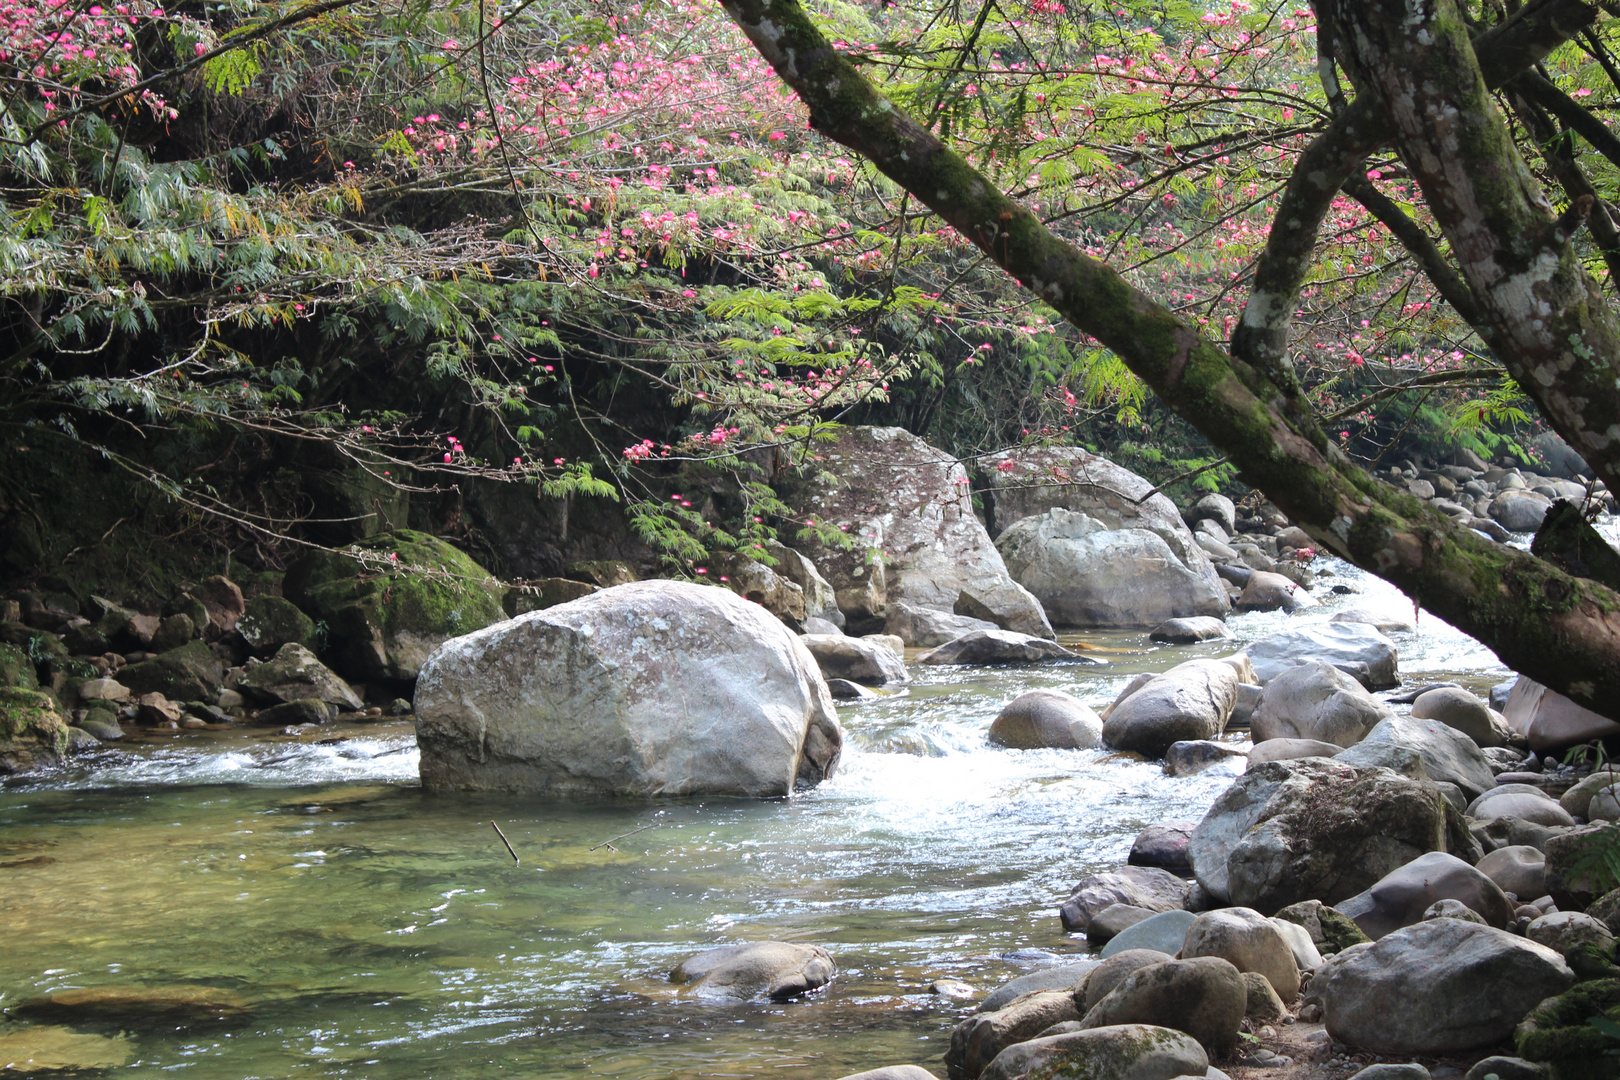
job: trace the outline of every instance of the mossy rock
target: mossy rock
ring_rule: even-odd
[[[1541,1003],[1519,1026],[1515,1035],[1518,1054],[1525,1059],[1548,1064],[1552,1080],[1610,1080],[1620,1074],[1620,1059],[1606,1053],[1620,1046],[1588,1023],[1589,1018],[1601,1017],[1620,1023],[1620,979],[1601,979],[1578,984],[1569,991]]]
[[[326,657],[341,674],[355,680],[413,680],[429,655],[446,640],[476,631],[506,618],[501,603],[506,588],[474,560],[447,543],[423,532],[401,530],[351,545],[347,553],[312,552],[290,567],[283,584],[284,595],[326,629]]]
[[[159,693],[172,701],[216,701],[222,688],[224,672],[223,661],[201,640],[192,641],[144,661],[124,667],[118,674],[118,680],[136,694]]]
[[[313,648],[316,643],[316,629],[314,621],[290,601],[280,596],[266,595],[248,601],[243,615],[239,620],[236,628],[255,656],[264,659],[271,657],[285,644],[294,643]]]
[[[34,665],[24,650],[16,645],[0,643],[0,688],[10,688],[33,689],[37,688],[38,682]]]
[[[22,650],[24,654],[33,664],[41,677],[68,669],[71,655],[66,647],[56,635],[30,627],[22,622],[0,622],[0,643],[10,644]]]
[[[56,763],[67,749],[69,738],[67,723],[61,715],[53,698],[43,692],[14,687],[0,688],[0,774],[13,774]]]

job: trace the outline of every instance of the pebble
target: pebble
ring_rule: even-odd
[[[971,985],[959,980],[951,979],[939,979],[931,983],[929,987],[930,992],[936,995],[962,1000],[970,1000],[977,996],[977,990]]]

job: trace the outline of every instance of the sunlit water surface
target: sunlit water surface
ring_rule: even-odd
[[[569,1075],[641,1078],[751,1076],[833,1077],[889,1063],[938,1064],[962,1005],[928,993],[930,981],[951,976],[984,988],[1087,949],[1063,933],[1055,909],[1077,877],[1123,863],[1133,837],[1148,823],[1199,818],[1231,773],[1168,779],[1157,766],[1096,751],[1008,751],[989,746],[984,734],[1001,705],[1027,688],[1061,688],[1101,708],[1132,675],[1236,646],[1156,647],[1138,632],[1085,637],[1111,665],[1005,669],[910,668],[916,681],[904,696],[841,707],[847,747],[837,778],[793,800],[552,803],[516,798],[429,797],[419,789],[410,726],[342,727],[304,741],[253,731],[117,749],[49,779],[0,788],[0,861],[25,863],[0,871],[0,1005],[71,986],[195,983],[236,989],[255,1004],[247,1023],[126,1032],[135,1053],[118,1076],[450,1078]],[[683,957],[706,947],[764,938],[818,943],[833,952],[840,970],[831,987],[798,1004],[712,1007],[675,997],[665,975]],[[1482,692],[1508,675],[1488,650],[1425,613],[1416,635],[1398,635],[1406,684],[1453,677]],[[1335,579],[1358,590],[1307,614],[1234,616],[1239,643],[1355,605],[1410,614],[1410,604],[1382,582],[1330,560]],[[515,866],[489,824],[497,820],[522,859]]]

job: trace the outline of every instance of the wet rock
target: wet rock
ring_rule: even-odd
[[[1501,817],[1509,817],[1551,827],[1575,825],[1572,816],[1539,786],[1509,783],[1501,785],[1485,792],[1468,805],[1467,815],[1479,821],[1487,821]]]
[[[1110,905],[1123,903],[1156,912],[1179,910],[1184,906],[1188,883],[1165,870],[1151,867],[1127,866],[1116,872],[1096,874],[1082,879],[1074,886],[1069,897],[1059,910],[1065,931],[1073,933],[1085,931],[1094,915]]]
[[[1137,752],[1151,758],[1161,757],[1172,743],[1188,740],[1208,740],[1221,733],[1236,703],[1239,678],[1231,666],[1212,660],[1195,660],[1182,663],[1147,681],[1134,691],[1127,689],[1104,716],[1103,741],[1112,748]]]
[[[291,643],[308,646],[315,642],[315,623],[295,605],[281,596],[258,596],[246,603],[244,614],[237,624],[237,629],[254,656],[264,659],[274,655],[284,645]]]
[[[1174,822],[1146,827],[1134,841],[1128,859],[1130,865],[1162,868],[1169,871],[1191,870],[1186,848],[1196,823],[1186,822]]]
[[[1257,972],[1269,980],[1280,998],[1287,1004],[1298,996],[1299,968],[1290,945],[1272,921],[1253,909],[1236,907],[1207,912],[1198,915],[1187,933],[1180,955],[1185,959],[1207,956],[1225,959],[1240,972]]]
[[[1367,936],[1376,941],[1401,928],[1420,922],[1431,905],[1442,899],[1458,900],[1480,915],[1487,924],[1504,929],[1512,919],[1513,907],[1499,886],[1476,868],[1448,853],[1432,851],[1389,873],[1365,891],[1335,904],[1338,910],[1352,918]]]
[[[1360,1049],[1389,1054],[1451,1054],[1494,1045],[1511,1035],[1516,1024],[1545,998],[1567,989],[1575,977],[1556,952],[1505,931],[1454,919],[1434,919],[1405,927],[1370,945],[1348,949],[1329,959],[1313,978],[1307,998],[1323,1005],[1325,1027],[1334,1039]]]
[[[159,693],[172,700],[214,700],[222,688],[225,664],[204,642],[194,640],[141,662],[128,665],[119,672],[119,681],[136,694]]]
[[[336,709],[327,702],[314,698],[305,698],[286,701],[260,710],[253,721],[259,726],[285,727],[309,724],[321,725],[331,723],[336,717]]]
[[[1309,739],[1272,738],[1256,744],[1248,755],[1248,768],[1270,761],[1286,761],[1309,757],[1332,757],[1344,749],[1336,744]]]
[[[519,617],[445,644],[427,663],[416,688],[415,711],[423,784],[427,790],[515,790],[558,796],[617,794],[783,796],[833,775],[842,748],[842,735],[830,697],[810,652],[777,619],[727,590],[669,581],[649,581],[611,588],[574,602]]]
[[[1476,865],[1476,869],[1491,879],[1505,892],[1510,892],[1525,901],[1537,899],[1546,894],[1545,871],[1545,857],[1539,849],[1526,845],[1512,845],[1499,848],[1484,855]]]
[[[1381,721],[1360,742],[1335,756],[1335,760],[1362,767],[1398,767],[1403,751],[1418,755],[1428,778],[1455,784],[1471,799],[1495,787],[1495,777],[1479,747],[1464,734],[1438,721],[1396,716]]]
[[[946,978],[932,981],[929,986],[930,993],[940,996],[964,1001],[971,1000],[978,996],[978,991],[972,985],[960,980]]]
[[[127,1039],[80,1033],[58,1026],[31,1026],[0,1036],[0,1071],[30,1076],[58,1072],[76,1072],[117,1068],[126,1064],[134,1053],[134,1045]]]
[[[828,953],[821,947],[783,942],[766,941],[720,947],[689,957],[670,973],[671,981],[682,986],[684,996],[735,1001],[783,1001],[823,987],[835,976],[836,965]]]
[[[1328,621],[1339,623],[1359,623],[1369,625],[1386,634],[1415,632],[1416,625],[1411,616],[1386,612],[1378,612],[1367,608],[1357,607],[1335,613]]]
[[[881,696],[875,691],[858,683],[843,679],[827,679],[828,691],[835,700],[875,700]]]
[[[1191,1034],[1206,1051],[1223,1051],[1235,1042],[1247,1008],[1247,992],[1238,969],[1223,959],[1205,956],[1144,966],[1132,972],[1085,1014],[1081,1021],[1088,1030],[1126,1024],[1151,1024]]]
[[[1004,706],[990,726],[988,737],[992,743],[1014,749],[1059,748],[1063,749],[1090,748],[1101,744],[1102,722],[1091,708],[1070,695],[1054,690],[1039,689],[1026,692]]]
[[[1207,1070],[1207,1056],[1194,1038],[1172,1030],[1146,1025],[1119,1025],[1035,1039],[1007,1048],[982,1074],[983,1080],[1018,1080],[1025,1077],[1059,1076],[1073,1080],[1171,1080],[1182,1075],[1203,1076]]]
[[[1255,571],[1244,586],[1235,608],[1240,611],[1280,611],[1291,612],[1317,606],[1317,602],[1302,586],[1280,574],[1263,571]]]
[[[1175,777],[1191,776],[1213,768],[1224,767],[1234,773],[1240,771],[1247,760],[1246,752],[1226,744],[1207,740],[1176,741],[1165,751],[1164,770],[1167,775]]]
[[[996,540],[1011,576],[1035,596],[1054,625],[1082,627],[1151,627],[1171,618],[1190,616],[1223,616],[1231,605],[1208,557],[1176,519],[1181,534],[1168,542],[1162,533],[1140,528],[1115,529],[1096,517],[1059,508],[1035,517],[1026,517],[1009,526]]]
[[[313,699],[326,703],[336,709],[355,711],[364,709],[364,702],[348,684],[327,667],[308,649],[296,643],[288,643],[280,648],[271,660],[248,667],[240,680],[239,689],[262,701],[283,702]]]
[[[863,684],[877,686],[906,683],[910,681],[903,662],[892,650],[864,639],[840,635],[804,635],[799,639],[815,660],[823,677],[841,679]]]
[[[1261,764],[1237,779],[1215,802],[1193,834],[1188,850],[1199,885],[1217,902],[1268,911],[1311,898],[1335,903],[1368,888],[1387,874],[1427,852],[1446,849],[1448,834],[1447,805],[1432,785],[1398,776],[1386,770],[1355,768],[1339,761],[1312,758]]]
[[[971,1078],[979,1076],[1004,1048],[1033,1038],[1052,1025],[1079,1020],[1079,1015],[1071,993],[1066,990],[1042,990],[1025,994],[997,1010],[976,1012],[959,1023],[952,1033],[945,1058],[948,1074],[954,1078]]]
[[[250,1005],[240,994],[227,989],[193,985],[166,986],[102,986],[65,990],[26,1000],[11,1009],[13,1015],[24,1018],[72,1024],[101,1023],[143,1027],[159,1024],[187,1025],[244,1018],[250,1013]]]
[[[328,625],[329,658],[341,674],[362,681],[415,679],[428,656],[446,640],[477,631],[506,619],[501,601],[507,589],[474,560],[447,543],[428,534],[409,530],[399,530],[354,543],[344,553],[313,551],[290,566],[283,582],[283,594],[311,617]]]
[[[1223,620],[1212,616],[1192,616],[1166,620],[1151,630],[1149,636],[1151,641],[1174,644],[1190,644],[1233,637]]]
[[[1462,688],[1438,688],[1422,694],[1414,701],[1411,714],[1414,718],[1438,720],[1460,730],[1481,747],[1497,747],[1506,745],[1510,731],[1500,717],[1495,715],[1487,703]]]
[[[1561,911],[1538,916],[1525,930],[1525,936],[1566,956],[1585,943],[1594,946],[1602,956],[1612,959],[1615,951],[1615,937],[1604,922],[1586,913]]]
[[[1336,745],[1335,753],[1360,741],[1382,720],[1394,714],[1374,698],[1354,678],[1324,661],[1312,661],[1287,669],[1266,683],[1251,720],[1252,739],[1258,744],[1273,739],[1300,739]]]
[[[889,604],[884,628],[890,634],[899,637],[907,646],[929,648],[945,644],[974,630],[999,630],[995,623],[935,609],[918,607],[902,600]]]
[[[1021,996],[1038,991],[1049,990],[1072,991],[1100,967],[1097,960],[1086,960],[1080,962],[1060,965],[1039,970],[1013,979],[994,990],[978,1007],[978,1012],[992,1012],[1000,1009]]]
[[[995,664],[1028,663],[1059,660],[1099,665],[1102,661],[1074,652],[1055,643],[1044,639],[997,629],[993,630],[975,630],[916,657],[916,662],[922,664]]]
[[[1264,684],[1290,668],[1309,661],[1324,661],[1349,674],[1371,691],[1398,685],[1397,666],[1398,655],[1394,643],[1376,629],[1363,623],[1330,623],[1279,631],[1252,644],[1244,650],[1253,663],[1260,683]]]
[[[1156,912],[1126,904],[1113,904],[1099,912],[1093,917],[1088,925],[1086,933],[1088,943],[1100,947],[1128,928],[1153,916]]]
[[[1527,738],[1530,748],[1538,753],[1558,752],[1576,744],[1620,733],[1620,721],[1592,711],[1524,676],[1520,676],[1502,709],[1504,720],[1511,729]]]
[[[1162,912],[1128,928],[1117,935],[1099,953],[1106,960],[1126,951],[1157,951],[1173,957],[1181,950],[1186,934],[1196,917],[1192,911],[1180,909]]]

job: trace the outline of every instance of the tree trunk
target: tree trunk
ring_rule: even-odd
[[[1229,356],[1193,326],[1124,281],[1115,271],[1053,235],[1032,213],[1006,196],[958,154],[878,92],[822,35],[795,0],[720,0],[760,53],[809,106],[812,127],[864,156],[900,186],[914,194],[1033,293],[1112,350],[1170,406],[1226,453],[1247,482],[1261,490],[1327,549],[1395,584],[1426,608],[1491,646],[1505,662],[1594,709],[1620,700],[1620,595],[1465,528],[1406,493],[1384,485],[1348,460],[1309,417],[1286,407],[1287,389],[1255,367]]]

